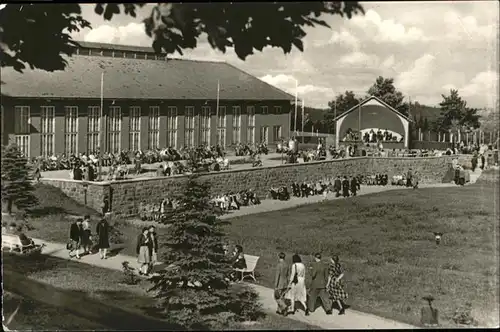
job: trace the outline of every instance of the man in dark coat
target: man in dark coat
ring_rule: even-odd
[[[334,190],[337,198],[338,197],[340,196],[340,192],[342,188],[342,184],[341,180],[339,176],[337,176],[334,181]]]
[[[96,233],[98,237],[97,246],[99,250],[100,258],[102,259],[106,259],[107,250],[110,248],[109,237],[109,230],[110,228],[108,223],[106,219],[102,218],[96,227]]]
[[[83,220],[79,218],[75,221],[73,221],[70,227],[70,236],[69,234],[70,242],[68,246],[69,254],[70,258],[74,256],[78,259],[80,259],[80,252],[79,252],[82,240],[83,234],[83,228],[82,224]],[[75,255],[72,255],[73,252],[75,252]]]
[[[278,264],[276,268],[275,278],[274,283],[274,297],[277,303],[278,307],[276,313],[280,315],[286,315],[288,309],[285,301],[284,296],[287,290],[289,282],[289,274],[290,270],[288,265],[285,260],[285,253],[280,252],[278,256]]]
[[[329,296],[326,290],[329,275],[328,268],[321,260],[321,254],[317,253],[315,255],[315,261],[311,265],[311,281],[308,300],[307,306],[308,312],[314,312],[316,308],[316,301],[318,297],[320,298],[324,309],[327,315],[332,315],[332,304],[329,298]]]
[[[353,196],[357,196],[356,195],[358,188],[358,183],[356,177],[350,177],[350,189]]]
[[[481,162],[481,167],[480,165],[481,170],[484,170],[485,164],[485,158],[484,154],[481,154],[481,158],[480,156]]]
[[[342,185],[343,197],[349,197],[349,185],[350,185],[349,181],[345,175],[342,181]]]
[[[477,167],[478,162],[478,158],[476,152],[475,152],[473,156],[471,161],[472,165],[472,172],[474,172]]]
[[[412,185],[412,169],[410,168],[407,173],[406,176],[406,187],[411,187]]]

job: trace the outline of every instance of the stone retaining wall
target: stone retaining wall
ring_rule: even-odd
[[[410,168],[419,171],[421,183],[439,183],[452,181],[451,161],[453,156],[443,157],[409,158],[388,158],[364,157],[275,166],[204,174],[199,177],[203,181],[207,181],[211,186],[212,195],[243,190],[252,189],[262,198],[267,194],[270,187],[289,186],[292,182],[317,181],[340,176],[383,174],[388,174],[389,178],[394,175],[406,173]],[[48,179],[41,179],[45,183],[56,186],[70,197],[99,211],[106,197],[109,201],[111,209],[114,215],[132,216],[137,214],[140,204],[159,204],[164,197],[171,196],[181,190],[188,177],[184,175],[179,176],[136,179],[107,182],[89,182],[70,180]],[[468,162],[466,157],[460,156],[460,163]]]

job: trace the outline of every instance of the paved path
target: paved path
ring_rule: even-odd
[[[411,329],[416,327],[407,324],[401,323],[376,316],[348,309],[345,315],[340,316],[335,313],[328,317],[320,307],[315,312],[310,314],[310,316],[305,316],[302,311],[298,311],[295,315],[287,316],[291,319],[296,320],[325,329]],[[136,257],[119,254],[102,261],[97,253],[93,255],[83,256],[80,260],[72,259],[78,262],[104,268],[116,270],[121,270],[121,262],[128,261],[131,267],[139,268]],[[265,311],[269,313],[274,314],[276,310],[276,304],[273,297],[273,290],[259,285],[249,284],[258,292],[262,304]],[[63,244],[34,239],[36,243],[43,243],[46,245],[43,250],[43,254],[64,259],[69,259],[68,252]],[[162,266],[159,262],[155,268]]]

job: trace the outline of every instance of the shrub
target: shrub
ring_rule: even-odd
[[[128,284],[129,285],[134,285],[138,283],[139,281],[135,273],[135,269],[131,267],[128,261],[123,261],[122,264],[122,269],[124,276],[124,283]]]
[[[455,323],[458,324],[464,325],[473,326],[477,325],[477,322],[472,315],[472,306],[470,302],[468,302],[462,306],[456,309],[452,318]]]

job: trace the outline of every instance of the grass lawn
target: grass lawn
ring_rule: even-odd
[[[51,298],[56,298],[63,307],[71,307],[64,304],[64,296],[82,296],[100,302],[106,307],[102,311],[110,310],[109,305],[127,310],[132,313],[146,314],[146,307],[152,304],[151,294],[146,291],[150,284],[144,280],[137,285],[126,285],[122,283],[123,277],[122,273],[118,271],[100,268],[85,264],[47,256],[42,256],[36,260],[5,254],[3,258],[4,270],[21,274],[31,280],[35,280],[54,287],[54,294]],[[22,299],[19,311],[10,326],[11,329],[24,330],[30,329],[45,330],[103,330],[113,328],[113,321],[102,324],[99,319],[93,320],[82,318],[77,314],[68,312],[60,307],[28,298],[6,293],[4,306],[6,315],[10,315]],[[267,315],[253,325],[234,324],[226,328],[230,330],[269,329],[291,330],[296,329],[318,329],[318,328],[276,315]],[[130,326],[130,329],[147,329],[147,326]],[[95,305],[87,303],[83,299],[80,306]]]
[[[247,252],[261,257],[257,269],[260,274],[259,281],[266,286],[271,286],[274,275],[274,268],[277,252],[284,251],[289,257],[296,252],[309,262],[315,252],[322,252],[324,256],[339,255],[346,269],[345,280],[353,308],[418,325],[420,318],[420,309],[425,303],[421,298],[426,295],[433,295],[436,299],[434,306],[440,310],[440,323],[444,326],[455,326],[451,319],[456,308],[467,302],[471,302],[473,310],[472,315],[482,326],[498,326],[498,254],[499,248],[498,225],[498,181],[489,180],[465,187],[433,188],[414,190],[396,190],[344,200],[331,201],[284,210],[234,218],[228,230],[233,240],[242,245]],[[444,232],[441,245],[435,245],[433,231]]]
[[[278,211],[234,218],[227,231],[233,241],[242,244],[246,252],[261,257],[257,269],[259,283],[270,288],[273,277],[277,251],[285,251],[289,257],[297,251],[307,263],[315,252],[320,251],[324,256],[339,255],[346,270],[345,280],[352,308],[417,325],[420,319],[420,308],[426,304],[421,298],[432,294],[436,299],[434,305],[439,311],[441,326],[456,326],[451,319],[455,310],[466,302],[471,302],[473,309],[472,315],[481,326],[498,326],[498,253],[499,249],[498,222],[498,176],[485,171],[478,183],[466,187],[430,188],[415,190],[397,190],[355,197],[348,200],[335,200]],[[30,219],[30,223],[37,228],[30,232],[31,236],[59,242],[66,242],[69,230],[69,221],[61,211],[57,214],[46,214]],[[40,211],[50,211],[53,204],[60,204],[67,213],[84,214],[87,208],[82,207],[66,198],[54,199],[48,198],[40,204]],[[139,230],[135,226],[124,225],[121,229],[125,236],[123,254],[135,255],[135,240]],[[433,241],[433,231],[444,233],[441,245],[437,246]],[[39,185],[36,196],[48,197],[48,188]],[[160,242],[162,233],[169,230],[159,230]]]

